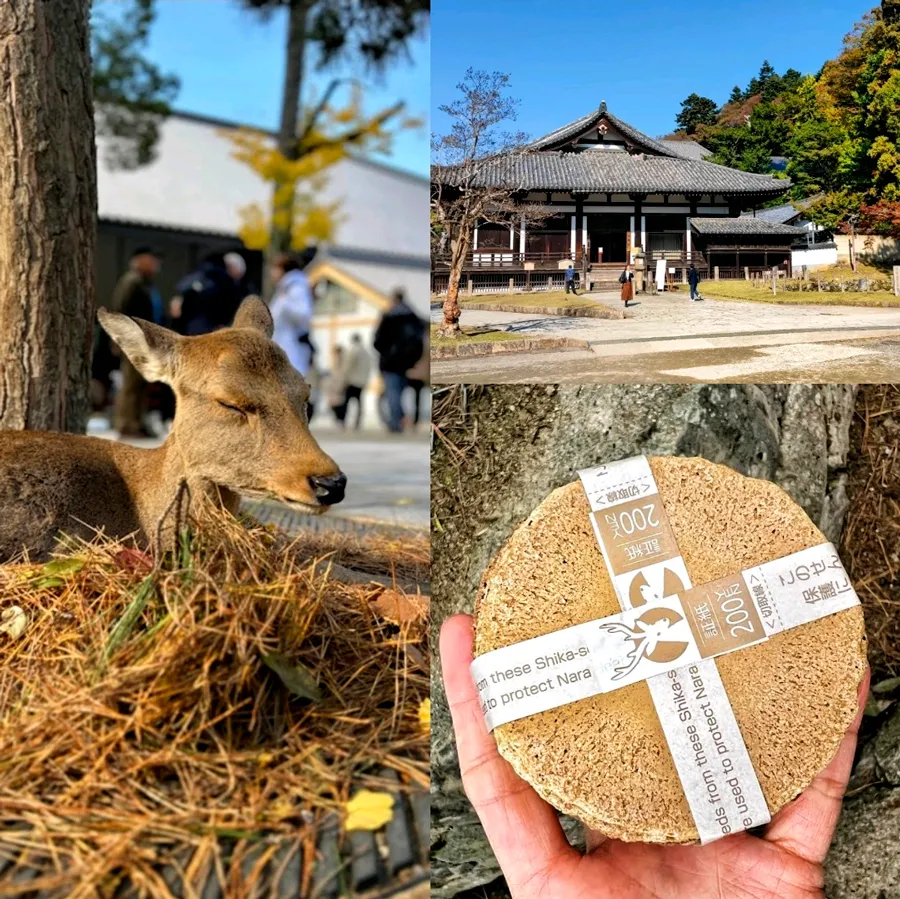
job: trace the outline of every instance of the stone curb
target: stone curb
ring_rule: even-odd
[[[495,304],[462,302],[460,307],[464,310],[491,311],[510,313],[517,313],[569,317],[578,317],[621,320],[625,318],[624,310],[614,308],[601,304],[590,307],[561,307],[506,304]]]
[[[566,349],[590,349],[588,341],[566,338],[530,338],[528,339],[479,343],[461,343],[457,345],[432,345],[431,352],[431,360],[437,360],[470,356],[478,356],[543,350]]]

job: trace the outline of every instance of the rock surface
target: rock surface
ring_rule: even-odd
[[[434,418],[442,438],[435,441],[432,461],[434,657],[432,667],[432,897],[445,899],[495,879],[500,872],[475,816],[462,791],[452,732],[440,678],[436,632],[444,618],[459,611],[469,611],[486,565],[512,532],[552,489],[574,480],[579,469],[640,453],[704,457],[782,486],[832,541],[837,542],[847,508],[846,465],[856,389],[846,385],[676,385],[555,387],[503,386],[445,390],[436,400]]]

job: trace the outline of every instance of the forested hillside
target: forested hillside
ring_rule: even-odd
[[[676,119],[679,130],[671,136],[695,139],[714,152],[711,161],[753,172],[783,174],[793,182],[788,197],[796,201],[813,199],[809,215],[827,228],[846,228],[852,216],[859,231],[900,236],[900,0],[884,0],[846,35],[842,52],[814,74],[804,74],[792,68],[779,75],[767,60],[745,87],[735,86],[725,105],[695,93],[686,98]]]

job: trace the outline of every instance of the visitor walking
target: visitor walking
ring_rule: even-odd
[[[625,307],[627,308],[634,295],[633,281],[634,277],[633,271],[630,264],[626,264],[625,268],[619,278],[621,286],[621,298]]]
[[[385,387],[386,415],[388,429],[394,433],[402,432],[403,416],[402,396],[407,383],[407,372],[421,359],[424,349],[425,324],[408,305],[403,289],[398,289],[394,291],[392,307],[384,313],[375,335],[374,346],[379,355],[379,364]]]
[[[277,257],[272,266],[272,276],[276,286],[270,308],[274,322],[273,340],[284,350],[295,369],[305,377],[310,373],[315,350],[310,337],[313,308],[313,296],[308,280],[301,268],[301,263],[293,254],[284,253]]]
[[[345,405],[345,417],[349,419],[350,400],[356,400],[356,414],[354,429],[359,430],[361,426],[363,411],[362,396],[371,376],[372,361],[369,353],[363,345],[359,333],[354,333],[351,337],[350,348],[347,354],[345,374],[346,384],[344,401]]]
[[[340,427],[344,429],[347,408],[346,397],[346,361],[343,346],[334,346],[331,370],[328,375],[325,387],[326,400]]]
[[[111,310],[158,324],[162,323],[164,316],[164,305],[154,282],[161,264],[159,254],[149,247],[138,247],[132,255],[128,269],[118,281],[110,303]],[[114,426],[122,437],[151,437],[156,436],[145,426],[144,417],[147,411],[147,396],[148,384],[128,358],[121,354],[120,361],[121,382],[115,404]]]
[[[406,372],[407,386],[413,390],[414,403],[412,424],[413,428],[417,427],[422,417],[422,397],[430,382],[430,349],[427,331],[424,338],[422,355],[416,364]]]
[[[699,272],[693,263],[689,267],[687,278],[690,288],[690,301],[702,301],[702,297],[699,296],[698,286],[701,279]]]
[[[573,265],[571,263],[566,270],[565,275],[565,293],[567,296],[570,292],[577,296],[577,289],[576,272]]]

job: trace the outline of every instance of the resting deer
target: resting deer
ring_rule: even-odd
[[[309,432],[306,409],[310,388],[271,339],[273,324],[267,306],[253,296],[242,303],[232,327],[202,336],[186,337],[141,320],[100,309],[98,316],[102,326],[147,380],[170,384],[176,395],[176,414],[168,439],[157,449],[143,449],[102,439],[69,434],[0,431],[0,559],[7,560],[27,550],[32,558],[45,558],[54,550],[61,532],[88,539],[101,529],[108,537],[120,539],[134,534],[142,544],[151,544],[182,492],[194,506],[205,496],[234,513],[241,495],[274,498],[309,512],[320,513],[344,498],[346,478]]]

